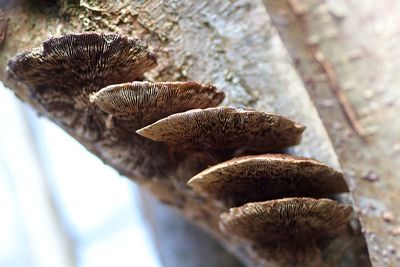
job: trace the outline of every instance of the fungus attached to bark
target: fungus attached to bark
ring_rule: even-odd
[[[137,131],[137,133],[152,140],[164,142],[184,148],[203,151],[214,151],[233,150],[239,148],[250,148],[262,152],[271,151],[298,144],[305,127],[277,114],[256,111],[247,109],[223,107],[218,108],[198,109],[172,115],[154,123]]]
[[[352,208],[348,206],[329,199],[295,198],[284,198],[286,199],[273,200],[262,202],[249,203],[237,208],[232,208],[227,212],[222,214],[220,224],[221,230],[228,234],[231,234],[246,239],[259,242],[266,242],[278,240],[300,240],[317,239],[320,237],[333,235],[342,228],[347,222],[352,212]]]
[[[89,95],[108,85],[142,79],[144,73],[156,65],[156,60],[154,54],[147,50],[147,46],[137,39],[133,39],[114,34],[82,33],[84,34],[71,34],[56,38],[52,38],[44,42],[42,46],[31,51],[21,53],[12,58],[8,64],[8,71],[11,77],[25,85],[30,95],[42,106],[44,110],[57,120],[57,122],[75,130],[90,140],[96,139],[101,131],[104,124],[104,113],[91,105],[89,101]]]
[[[91,95],[90,100],[96,104],[100,109],[124,121],[130,121],[139,126],[147,125],[172,114],[198,108],[216,107],[224,98],[224,93],[220,91],[215,87],[211,85],[207,85],[194,82],[158,82],[154,83],[146,82],[133,82],[123,84],[111,85]]]
[[[123,174],[141,181],[161,198],[174,203],[183,210],[192,210],[195,205],[199,205],[191,217],[199,215],[200,221],[216,227],[218,208],[212,200],[198,199],[179,183],[179,178],[186,179],[188,174],[207,165],[186,152],[173,159],[168,146],[134,135],[124,122],[138,126],[154,123],[136,132],[155,141],[162,141],[183,148],[204,151],[233,151],[240,148],[247,148],[263,152],[275,150],[298,144],[305,127],[277,114],[234,108],[207,108],[217,106],[225,96],[214,87],[191,82],[180,83],[176,82],[152,83],[132,80],[142,80],[144,73],[156,65],[156,58],[141,41],[114,34],[85,33],[68,35],[58,38],[51,38],[40,47],[20,54],[11,59],[8,65],[9,76],[26,86],[17,94],[29,93],[22,98],[36,104],[36,108],[61,125],[88,148]],[[280,155],[260,155],[240,158],[225,162],[204,171],[192,179],[189,184],[201,191],[219,199],[231,201],[236,204],[248,201],[258,201],[287,196],[309,196],[318,197],[324,194],[348,191],[341,174],[318,162],[312,160]],[[222,215],[220,226],[228,233],[257,241],[286,240],[296,236],[306,237],[331,234],[345,224],[352,209],[329,199],[289,198],[247,204]],[[203,108],[175,114],[192,108]]]
[[[198,174],[189,180],[188,185],[192,187],[198,192],[205,193],[216,199],[220,200],[231,206],[237,206],[249,202],[268,200],[286,197],[320,197],[335,193],[348,192],[348,188],[342,174],[322,163],[312,159],[280,154],[264,154],[266,155],[246,156],[237,158],[218,164],[207,169]]]

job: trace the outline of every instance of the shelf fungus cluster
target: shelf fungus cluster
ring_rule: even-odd
[[[272,243],[303,243],[334,234],[345,225],[352,211],[351,207],[328,198],[335,194],[349,191],[341,173],[313,159],[271,153],[296,145],[300,142],[304,126],[280,115],[248,109],[228,107],[218,107],[224,98],[224,93],[213,86],[194,82],[144,82],[144,73],[156,66],[156,57],[141,41],[114,34],[83,33],[71,34],[58,38],[51,38],[40,47],[17,55],[9,61],[8,72],[10,77],[23,85],[26,91],[18,94],[29,98],[35,107],[58,123],[85,144],[92,143],[91,150],[100,155],[107,162],[130,176],[148,176],[171,164],[169,157],[171,151],[183,151],[232,157],[242,150],[241,156],[207,168],[189,180],[188,185],[204,197],[229,210],[220,216],[220,228],[225,233],[267,247]],[[111,151],[111,146],[119,146],[119,153],[98,153],[98,151]],[[256,155],[243,155],[243,151],[251,152]],[[164,161],[164,165],[157,165],[157,161]]]

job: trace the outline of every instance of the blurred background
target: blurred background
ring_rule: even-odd
[[[40,118],[26,105],[21,103],[10,90],[5,90],[0,82],[0,243],[0,267],[72,267],[133,266],[162,267],[141,212],[140,193],[136,185],[123,177],[104,164],[58,127],[44,118]]]

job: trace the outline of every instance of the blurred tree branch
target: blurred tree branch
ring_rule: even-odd
[[[396,1],[382,1],[373,3],[368,1],[342,1],[306,0],[276,1],[264,0],[265,5],[288,50],[293,61],[324,122],[347,177],[360,217],[374,266],[396,266],[398,261],[395,251],[400,248],[400,242],[398,238],[400,209],[399,204],[400,178],[396,167],[400,166],[400,96],[398,72],[400,50],[396,44],[400,42],[396,25],[400,22],[400,3]]]

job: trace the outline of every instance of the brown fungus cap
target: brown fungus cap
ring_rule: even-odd
[[[235,208],[231,208],[228,212],[222,214],[220,220],[220,227],[223,232],[246,239],[261,242],[267,242],[277,240],[301,240],[305,242],[309,239],[316,239],[320,237],[332,235],[341,229],[347,222],[352,212],[352,208],[348,206],[329,199],[295,198],[287,198],[283,199],[260,202],[249,203],[243,206]]]
[[[188,185],[192,187],[198,192],[205,193],[216,199],[222,200],[229,205],[235,206],[250,202],[275,199],[285,197],[301,196],[306,197],[320,197],[335,193],[348,192],[348,188],[342,174],[322,163],[312,159],[279,154],[267,154],[263,155],[239,157],[213,166],[201,172],[189,180]]]
[[[207,85],[194,82],[158,82],[154,83],[146,82],[134,82],[122,84],[111,85],[90,96],[90,100],[96,104],[100,109],[120,119],[128,121],[133,121],[138,125],[143,126],[175,113],[197,108],[216,107],[224,98],[224,93],[220,91],[215,87],[211,85]]]
[[[250,148],[265,152],[295,145],[299,143],[305,127],[277,114],[256,111],[247,109],[223,107],[218,108],[198,109],[172,115],[154,123],[137,131],[137,133],[152,140],[157,141],[164,142],[184,148],[205,151],[213,151],[230,150],[240,148]]]
[[[156,60],[154,54],[147,50],[147,46],[137,39],[130,38],[115,34],[81,33],[83,34],[70,34],[56,38],[52,38],[44,42],[41,47],[17,55],[8,62],[8,70],[10,77],[23,83],[30,93],[57,122],[65,124],[90,139],[96,139],[96,132],[100,131],[103,124],[102,112],[95,110],[89,102],[89,94],[95,92],[108,85],[126,82],[142,78],[144,73],[156,65]]]

